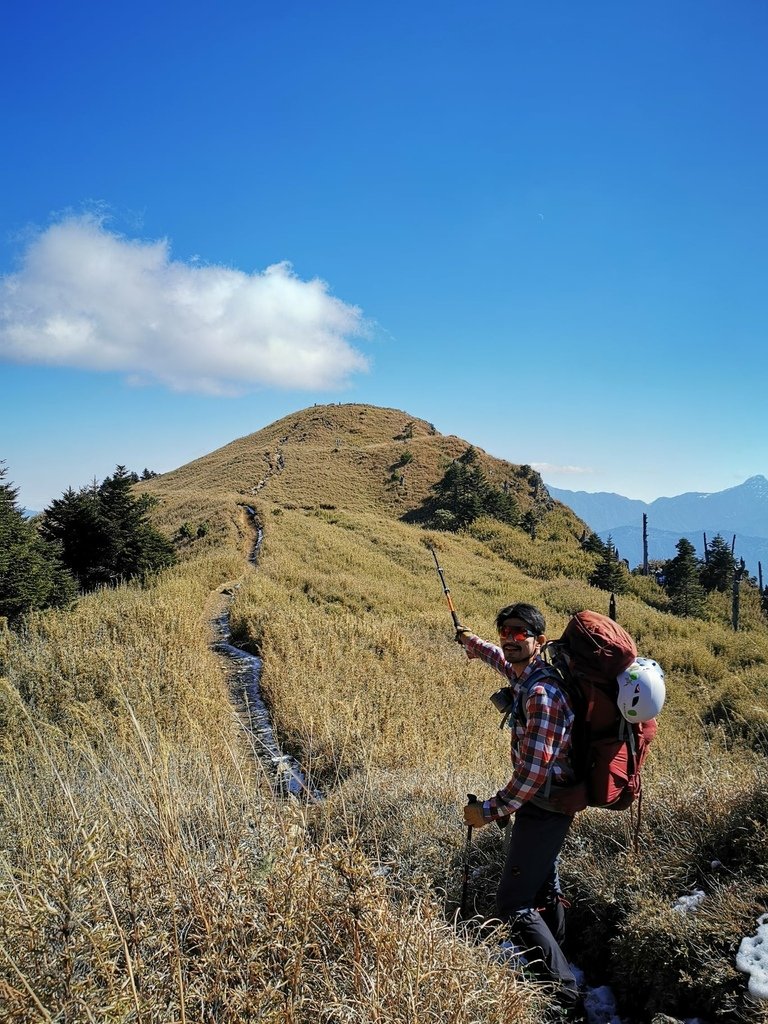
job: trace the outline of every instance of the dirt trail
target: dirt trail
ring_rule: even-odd
[[[247,566],[244,570],[243,576],[224,582],[209,594],[203,607],[200,617],[200,624],[207,632],[210,643],[218,638],[218,622],[226,610],[232,595],[239,585],[248,569],[252,565],[250,561],[258,541],[258,529],[253,515],[248,512],[247,507],[239,506],[239,544],[243,560]]]
[[[286,797],[290,796],[312,801],[320,798],[320,794],[310,788],[300,765],[289,755],[282,751],[271,722],[270,712],[263,700],[260,687],[262,659],[232,644],[229,620],[229,610],[235,591],[241,586],[242,576],[237,579],[225,582],[209,595],[204,608],[205,626],[208,630],[210,647],[222,660],[222,669],[230,699],[250,738],[253,754],[263,765],[277,795]],[[262,534],[256,523],[254,510],[247,505],[241,510],[246,526],[245,532],[244,555],[251,567],[256,563]]]

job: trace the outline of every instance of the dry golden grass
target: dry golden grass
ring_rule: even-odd
[[[210,552],[158,578],[146,591],[136,584],[88,595],[70,612],[48,612],[31,616],[22,632],[5,634],[0,647],[8,682],[0,691],[0,748],[14,745],[20,725],[19,713],[26,707],[41,724],[58,727],[70,736],[80,730],[98,740],[101,735],[120,734],[132,724],[126,709],[128,703],[145,726],[168,736],[186,737],[200,730],[204,732],[220,720],[225,694],[218,663],[209,650],[207,631],[201,627],[200,616],[211,589],[231,575],[242,572],[242,563],[237,551]]]
[[[378,510],[398,517],[419,507],[429,495],[431,486],[442,476],[449,461],[463,453],[469,445],[462,439],[437,433],[432,425],[400,411],[350,403],[314,407],[282,419],[252,435],[245,436],[204,457],[142,485],[149,492],[158,495],[171,507],[196,493],[248,502],[258,496],[267,496],[270,503],[305,508],[332,506],[343,510]],[[520,475],[520,468],[478,450],[480,466],[497,486],[507,480],[523,512],[535,501],[537,476]],[[411,460],[403,465],[403,453],[409,453]],[[577,517],[566,511],[574,524]]]
[[[88,596],[71,612],[33,615],[22,634],[4,633],[0,645],[0,995],[3,1020],[216,1021],[446,1021],[533,1024],[543,997],[491,960],[489,950],[460,941],[435,900],[406,881],[377,875],[351,825],[336,836],[323,807],[313,813],[311,830],[301,816],[275,804],[229,703],[220,663],[208,648],[208,629],[202,624],[212,591],[246,571],[244,540],[254,538],[234,503],[217,542],[193,545],[187,561],[142,588],[129,586]],[[181,503],[167,502],[160,511],[168,523],[198,507],[186,492]]]
[[[376,874],[353,839],[309,841],[300,815],[276,807],[261,778],[233,746],[224,758],[203,746],[182,748],[152,743],[137,725],[135,736],[98,757],[90,746],[63,744],[31,735],[24,754],[5,760],[4,813],[0,822],[0,964],[4,1021],[62,1020],[157,1021],[378,1021],[533,1022],[536,996],[491,961],[488,953],[461,943],[433,905],[415,891],[405,914],[390,898],[388,882]],[[30,791],[29,769],[37,776]]]
[[[459,814],[467,790],[489,795],[506,779],[508,752],[487,697],[502,682],[454,645],[449,615],[426,541],[435,543],[462,620],[490,636],[497,609],[513,599],[540,604],[555,636],[578,607],[606,611],[608,595],[584,583],[594,563],[579,547],[581,523],[556,504],[545,513],[535,542],[521,531],[484,520],[465,536],[425,532],[397,518],[420,504],[442,471],[441,460],[467,447],[396,410],[350,405],[308,409],[143,487],[160,498],[155,520],[172,536],[184,522],[209,525],[206,535],[184,545],[185,561],[143,589],[127,587],[90,596],[70,612],[33,616],[24,634],[0,634],[0,992],[9,1020],[417,1022],[421,1021],[532,1023],[546,998],[492,959],[496,937],[458,937],[451,922],[458,902],[465,832]],[[734,635],[725,598],[710,600],[707,622],[669,616],[649,581],[637,581],[619,604],[619,618],[667,671],[669,699],[649,767],[640,848],[633,853],[631,816],[591,811],[578,816],[563,867],[584,966],[629,996],[639,1021],[658,1011],[757,1022],[761,1014],[744,999],[745,981],[733,969],[733,955],[766,900],[766,727],[768,723],[768,631],[748,591],[743,602],[745,630]],[[281,739],[328,794],[324,803],[301,810],[275,804],[229,704],[221,665],[207,645],[212,592],[242,575],[232,612],[234,631],[265,657],[263,683]],[[471,900],[487,914],[502,855],[500,832],[486,828],[476,836]],[[512,481],[522,507],[533,501],[528,474],[482,455],[489,476]],[[266,536],[256,572],[246,571],[245,554],[252,540],[242,504],[255,506]],[[677,897],[696,886],[708,892],[700,914],[683,916],[671,909]],[[406,447],[405,488],[391,471]]]

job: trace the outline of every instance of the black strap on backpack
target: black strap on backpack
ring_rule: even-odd
[[[574,714],[574,720],[571,733],[571,752],[570,757],[575,783],[583,782],[588,776],[588,756],[590,737],[590,722],[594,705],[594,685],[585,680],[583,684],[579,684],[571,672],[566,649],[559,641],[548,641],[541,650],[542,659],[558,674],[560,684],[570,704]]]

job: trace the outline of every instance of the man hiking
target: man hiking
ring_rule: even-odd
[[[470,659],[480,658],[508,680],[506,725],[511,729],[512,778],[490,799],[469,803],[464,809],[465,824],[477,828],[513,815],[508,852],[496,898],[498,917],[508,924],[510,935],[536,974],[554,984],[559,1004],[568,1011],[568,1019],[581,1020],[582,1005],[577,983],[561,948],[565,932],[564,903],[559,886],[557,859],[574,816],[556,811],[549,799],[551,787],[567,786],[575,781],[569,755],[574,712],[557,672],[539,656],[546,639],[544,615],[532,604],[518,603],[502,608],[496,617],[499,645],[484,640],[458,625],[456,636]]]

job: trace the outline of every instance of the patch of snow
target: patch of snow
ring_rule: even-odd
[[[611,990],[608,986],[600,986],[595,988],[588,988],[584,1000],[585,1008],[590,1024],[622,1024],[621,1019],[617,1016],[615,999]]]
[[[743,938],[736,957],[736,967],[741,971],[750,975],[748,986],[749,993],[753,998],[761,1000],[768,1000],[768,913],[762,915],[758,920],[757,934]]]
[[[580,988],[584,993],[584,1005],[589,1024],[624,1024],[617,1013],[615,998],[611,989],[607,986],[598,986],[593,988],[586,985],[584,973],[578,968],[570,964],[571,969]]]
[[[702,903],[707,898],[703,890],[696,890],[691,894],[681,896],[673,906],[672,910],[682,913],[687,913],[695,911]]]

